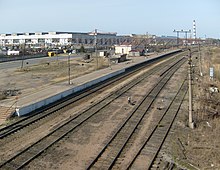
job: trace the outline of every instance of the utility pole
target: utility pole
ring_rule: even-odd
[[[192,64],[191,53],[191,49],[187,49],[189,50],[189,57],[188,62],[189,66],[188,71],[189,87],[189,127],[192,129],[194,129],[194,125],[192,112],[193,108],[192,103]]]
[[[22,58],[21,69],[23,69],[24,65],[24,60],[25,46],[25,42],[22,47]]]
[[[111,47],[110,49],[109,54],[108,58],[109,56],[109,66],[112,71],[111,62],[111,55],[112,57],[111,52]]]
[[[70,85],[71,84],[70,79],[70,54],[72,53],[69,53],[68,56],[68,76],[69,80],[68,78],[68,84]]]

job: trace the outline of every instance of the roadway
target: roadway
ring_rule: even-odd
[[[38,65],[36,64],[46,63],[58,60],[66,60],[64,59],[68,60],[68,55],[66,56],[61,56],[49,57],[35,58],[31,59],[27,59],[23,60],[23,64],[24,68],[26,66]],[[17,61],[13,61],[0,63],[0,70],[3,69],[7,69],[18,68],[22,66],[22,60],[15,60]],[[79,58],[83,56],[81,55],[75,55],[73,54],[69,56],[72,58]]]

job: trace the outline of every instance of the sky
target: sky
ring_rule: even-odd
[[[220,0],[186,0],[182,1],[176,0],[0,0],[0,33],[11,33],[34,32],[60,31],[81,32],[88,32],[93,31],[96,29],[101,32],[116,32],[120,35],[135,34],[149,34],[171,36],[177,36],[172,30],[188,30],[193,28],[193,20],[196,20],[197,37],[204,38],[215,38],[220,39]]]

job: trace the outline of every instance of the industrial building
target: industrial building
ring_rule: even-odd
[[[117,33],[101,33],[96,31],[94,32],[83,33],[77,32],[46,32],[26,33],[4,34],[0,34],[0,46],[6,46],[26,44],[27,45],[43,47],[61,46],[70,45],[79,45],[92,46],[96,44],[96,45],[105,46],[111,46],[116,44],[120,44],[123,42],[131,42],[131,37],[129,36],[117,36]]]
[[[26,33],[0,34],[0,49],[2,54],[9,50],[14,51],[20,51],[20,54],[29,54],[42,53],[49,50],[67,49],[70,50],[80,50],[82,46],[91,52],[97,49],[99,50],[114,49],[116,54],[129,54],[129,51],[133,50],[131,55],[142,55],[147,52],[150,52],[163,50],[177,46],[179,47],[182,46],[191,45],[195,39],[189,38],[187,40],[184,38],[177,38],[174,36],[165,36],[157,37],[156,35],[144,34],[118,35],[114,32],[100,32],[96,30],[90,32],[46,32]],[[196,38],[197,42],[200,40]]]

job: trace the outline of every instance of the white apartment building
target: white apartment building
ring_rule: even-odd
[[[64,33],[50,32],[44,33],[46,32],[39,32],[37,33],[25,33],[7,34],[0,34],[0,45],[3,46],[7,45],[11,45],[28,44],[52,44],[67,45],[71,43],[69,42],[72,42],[73,33]]]

